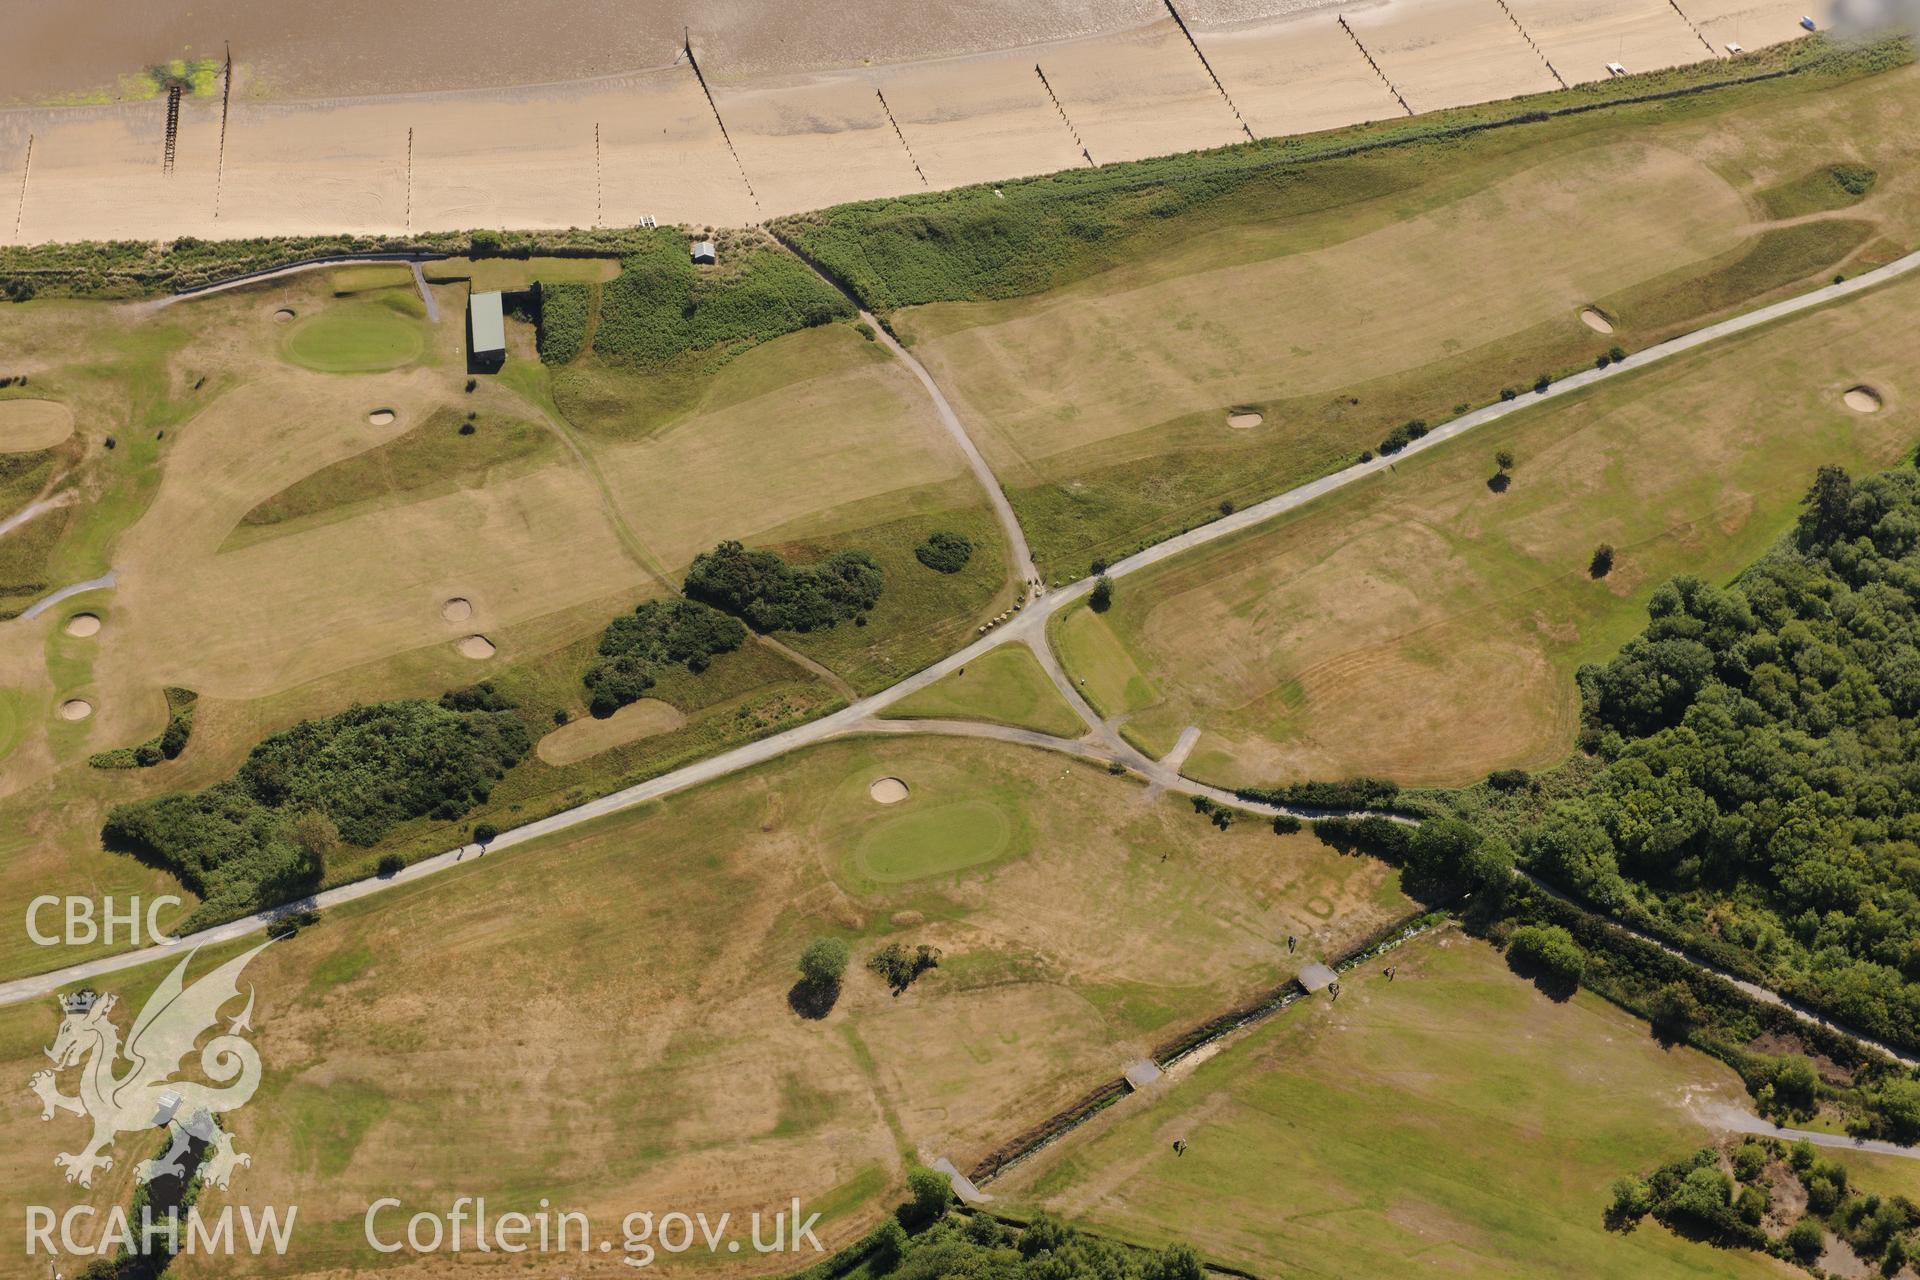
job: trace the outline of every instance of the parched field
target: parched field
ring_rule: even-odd
[[[868,739],[832,744],[573,834],[542,849],[472,856],[467,867],[344,910],[265,952],[250,967],[266,1084],[229,1122],[253,1160],[228,1197],[210,1191],[201,1203],[300,1204],[299,1270],[370,1265],[359,1226],[369,1200],[391,1192],[421,1206],[483,1193],[499,1213],[548,1197],[611,1224],[632,1208],[697,1203],[711,1214],[802,1202],[830,1214],[822,1238],[839,1244],[895,1199],[906,1154],[948,1154],[962,1166],[1117,1071],[1158,1039],[1284,980],[1295,965],[1339,949],[1408,909],[1387,867],[1249,823],[1220,833],[1182,802],[1049,753],[967,741]],[[17,1090],[0,1107],[0,1183],[18,1203],[71,1203],[50,1156],[75,1126],[40,1122],[37,1103]],[[820,1021],[801,1018],[786,1003],[799,951],[821,933],[847,938],[855,959],[833,1011]],[[24,1082],[57,1020],[50,1000],[0,1011],[0,1063]],[[862,964],[890,941],[939,947],[941,964],[897,998]],[[901,778],[910,795],[888,806],[868,797],[877,777]],[[133,1008],[160,969],[111,984]],[[532,1274],[566,1274],[578,1261],[549,1256]],[[103,1204],[128,1191],[115,1177],[92,1197]]]
[[[1864,473],[1890,464],[1920,440],[1908,355],[1920,341],[1920,284],[1905,281],[1501,422],[1435,449],[1269,525],[1120,582],[1108,614],[1078,609],[1056,622],[1055,644],[1103,714],[1130,714],[1127,732],[1157,756],[1191,723],[1206,730],[1184,768],[1196,776],[1234,786],[1370,773],[1414,784],[1467,784],[1497,767],[1549,765],[1571,749],[1577,706],[1573,669],[1609,654],[1644,623],[1643,603],[1656,585],[1679,572],[1723,580],[1758,556],[1791,522],[1818,466],[1833,463]],[[1881,390],[1885,403],[1870,415],[1846,407],[1844,391],[1862,382]],[[1617,548],[1613,571],[1596,581],[1587,570],[1601,542]],[[1504,490],[1495,489],[1495,452],[1508,449],[1517,461]]]
[[[1072,281],[1025,297],[904,306],[892,319],[945,389],[1007,486],[1045,573],[1059,581],[1211,516],[1222,501],[1243,505],[1341,465],[1409,418],[1433,421],[1590,363],[1617,342],[1629,350],[1900,252],[1920,223],[1919,155],[1891,120],[1912,108],[1920,78],[1908,68],[1815,92],[1735,90],[1654,109],[1625,108],[1442,144],[1421,144],[1265,172],[1212,197],[1171,182],[1186,204],[1147,225],[1118,220],[1111,249],[1064,242],[1094,265],[1040,263]],[[866,264],[898,298],[973,286],[928,279],[1013,252],[985,226],[997,211],[967,211],[955,196],[951,247],[916,249]],[[1782,220],[1768,212],[1763,193],[1844,161],[1864,161],[1880,174],[1869,195],[1829,205],[1821,218]],[[1093,222],[1141,195],[1118,188],[1109,196],[1027,193],[1038,211],[1079,198]],[[1578,317],[1591,304],[1611,318],[1612,333],[1597,333]],[[1009,199],[1004,234],[1019,234],[1020,211]],[[1242,410],[1264,417],[1250,430],[1228,424]]]
[[[581,678],[610,619],[677,586],[691,556],[729,537],[775,547],[802,563],[851,546],[881,562],[888,586],[864,624],[790,639],[831,673],[822,675],[759,643],[720,658],[706,674],[669,673],[655,693],[679,718],[644,733],[572,733],[567,746],[531,758],[500,786],[493,822],[507,826],[820,713],[854,687],[882,687],[959,645],[1010,590],[999,535],[979,490],[909,375],[845,324],[802,331],[684,371],[678,415],[626,436],[562,412],[527,325],[514,320],[506,372],[468,384],[464,358],[465,264],[438,271],[439,325],[430,323],[410,272],[389,265],[318,271],[165,308],[37,301],[0,310],[1,376],[27,375],[26,398],[0,401],[0,427],[19,427],[20,452],[0,452],[0,521],[39,498],[51,507],[0,536],[0,607],[11,613],[63,586],[113,573],[114,584],[0,631],[0,822],[22,845],[0,868],[0,906],[66,885],[150,894],[179,886],[98,842],[110,805],[223,779],[256,741],[299,720],[386,698],[427,697],[486,678],[512,693],[536,738],[587,710]],[[142,769],[90,769],[89,755],[150,740],[166,725],[165,687],[200,694],[192,740],[180,758]],[[938,527],[966,533],[978,550],[961,574],[940,575],[917,562],[912,548]],[[437,851],[460,839],[451,823],[419,821],[393,838],[407,852]],[[16,933],[0,941],[0,969],[23,972],[48,960]],[[343,848],[328,869],[338,879],[366,873],[377,853]],[[569,262],[560,276],[599,281],[609,262]],[[62,720],[55,709],[78,698],[92,707],[86,719]],[[103,620],[96,634],[68,634],[79,611]]]
[[[1688,1090],[1742,1097],[1740,1080],[1723,1065],[1692,1051],[1662,1049],[1639,1021],[1585,992],[1559,1005],[1513,974],[1490,947],[1449,930],[1395,951],[1392,983],[1373,965],[1349,975],[1336,1004],[1321,996],[1293,1007],[1192,1069],[1179,1070],[995,1182],[990,1189],[1015,1213],[1039,1209],[1145,1244],[1187,1240],[1209,1257],[1269,1275],[1391,1275],[1414,1269],[1449,1275],[1605,1277],[1785,1276],[1791,1270],[1769,1259],[1680,1240],[1652,1222],[1624,1234],[1604,1228],[1609,1183],[1624,1171],[1649,1167],[1714,1140],[1682,1106]]]

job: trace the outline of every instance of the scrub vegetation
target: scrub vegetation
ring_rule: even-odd
[[[283,901],[324,878],[326,857],[340,842],[368,848],[399,823],[423,816],[450,821],[485,801],[497,780],[529,752],[532,744],[521,722],[490,687],[453,692],[436,702],[404,701],[357,707],[323,720],[305,722],[258,743],[234,777],[199,792],[164,796],[117,807],[109,815],[101,836],[106,845],[155,860],[203,900],[192,921],[199,925]]]
[[[590,707],[595,717],[604,717],[644,696],[656,684],[660,667],[678,663],[696,675],[706,670],[715,655],[737,650],[747,637],[740,621],[695,600],[643,601],[628,615],[615,619],[601,636],[597,660],[582,678],[590,696]]]
[[[1582,669],[1583,741],[1604,764],[1583,796],[1556,803],[1519,844],[1530,865],[1600,909],[1656,927],[1874,1035],[1920,1048],[1920,772],[1920,617],[1913,595],[1920,573],[1920,475],[1909,465],[1855,483],[1840,468],[1822,468],[1794,531],[1781,546],[1726,588],[1685,576],[1660,587],[1649,602],[1650,625],[1608,663]]]

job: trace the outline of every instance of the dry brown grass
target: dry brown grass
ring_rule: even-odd
[[[766,1208],[788,1201],[841,1204],[823,1237],[840,1242],[881,1207],[906,1149],[949,1153],[962,1165],[1101,1079],[1164,1032],[1281,980],[1291,963],[1278,939],[1300,933],[1303,959],[1334,949],[1403,908],[1386,868],[1248,824],[1219,833],[1181,802],[1046,753],[964,741],[874,739],[830,745],[576,834],[552,848],[491,854],[454,873],[340,912],[253,962],[266,1086],[231,1122],[255,1165],[201,1205],[299,1203],[303,1245],[282,1270],[322,1271],[367,1261],[358,1224],[371,1198],[392,1192],[421,1207],[481,1193],[501,1212],[545,1196],[610,1223],[634,1207]],[[961,798],[996,809],[1018,838],[995,863],[875,888],[847,887],[835,852],[883,831],[905,811]],[[795,956],[817,932],[851,936],[857,961],[887,939],[940,946],[943,965],[897,999],[856,963],[835,1010],[823,1023],[798,1019],[785,1004]],[[71,1125],[41,1126],[34,1102],[0,1106],[0,1183],[19,1203],[68,1203],[48,1156]],[[56,1022],[51,1002],[0,1011],[0,1058],[21,1075]],[[865,786],[880,773],[907,779],[914,795],[897,807],[871,804]],[[135,1006],[156,969],[114,986]],[[547,1258],[533,1274],[565,1273],[567,1259]]]
[[[1920,286],[1906,281],[1452,442],[1265,528],[1122,583],[1111,613],[1072,618],[1060,641],[1107,711],[1134,711],[1133,731],[1152,741],[1193,722],[1208,729],[1185,767],[1198,776],[1240,784],[1374,772],[1410,783],[1467,783],[1496,767],[1548,765],[1570,749],[1576,707],[1573,668],[1606,655],[1638,626],[1650,590],[1676,572],[1723,580],[1763,552],[1790,522],[1817,466],[1832,462],[1865,472],[1892,463],[1920,434],[1904,356],[1920,339],[1913,304]],[[1887,410],[1864,418],[1842,406],[1843,389],[1863,379],[1892,390]],[[1620,549],[1614,572],[1597,583],[1585,571],[1592,547],[1605,540]],[[1510,488],[1498,494],[1486,484],[1501,446],[1519,457]]]

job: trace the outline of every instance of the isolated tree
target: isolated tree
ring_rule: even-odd
[[[1501,448],[1494,453],[1497,468],[1502,474],[1511,471],[1515,465],[1515,457],[1511,450],[1506,448]]]
[[[1111,578],[1103,574],[1096,581],[1089,598],[1089,606],[1097,612],[1105,612],[1111,605],[1113,594],[1113,584]]]
[[[490,822],[483,822],[476,825],[473,830],[473,837],[476,842],[483,846],[490,844],[499,834],[497,826]]]
[[[1602,542],[1594,551],[1588,569],[1591,578],[1598,579],[1604,577],[1610,572],[1613,566],[1615,553],[1612,544]]]
[[[803,982],[820,987],[833,987],[839,984],[849,963],[850,952],[846,943],[838,938],[822,937],[814,940],[801,955],[799,969]]]

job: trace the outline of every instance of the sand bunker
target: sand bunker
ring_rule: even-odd
[[[1227,419],[1228,426],[1237,429],[1249,429],[1259,426],[1263,421],[1263,416],[1256,412],[1236,412],[1230,414]]]
[[[92,714],[93,708],[91,703],[82,699],[71,699],[61,703],[57,712],[59,718],[65,721],[77,721],[84,720]]]
[[[1882,397],[1871,387],[1860,385],[1848,389],[1843,396],[1843,402],[1848,408],[1861,413],[1874,413],[1880,410],[1883,405]]]
[[[565,766],[607,750],[676,729],[686,722],[684,714],[670,704],[656,699],[643,699],[622,708],[603,720],[585,716],[558,728],[542,737],[535,748],[539,758],[550,765]]]
[[[1596,309],[1590,307],[1583,309],[1580,313],[1580,318],[1590,329],[1602,334],[1613,334],[1614,326],[1608,318]]]
[[[64,629],[67,635],[77,637],[90,637],[96,635],[101,629],[101,620],[96,614],[82,612],[74,615],[66,623]]]
[[[483,660],[492,657],[496,651],[495,646],[484,636],[476,634],[465,637],[458,642],[457,649],[461,655],[474,660]]]
[[[71,411],[64,405],[53,401],[34,399],[0,399],[0,452],[10,452],[38,450],[52,447],[72,434],[74,422]]]
[[[884,777],[872,783],[868,789],[871,800],[883,805],[890,805],[898,803],[908,798],[910,791],[906,784],[896,777]]]
[[[384,408],[371,411],[367,416],[369,421],[372,425],[381,426],[390,425],[395,421],[396,415],[393,410]]]
[[[448,599],[442,606],[442,617],[449,622],[461,622],[471,618],[473,611],[473,607],[468,599],[461,597],[454,597]]]
[[[289,323],[295,318],[296,312],[290,308],[280,308],[273,312],[273,319],[279,323]]]

